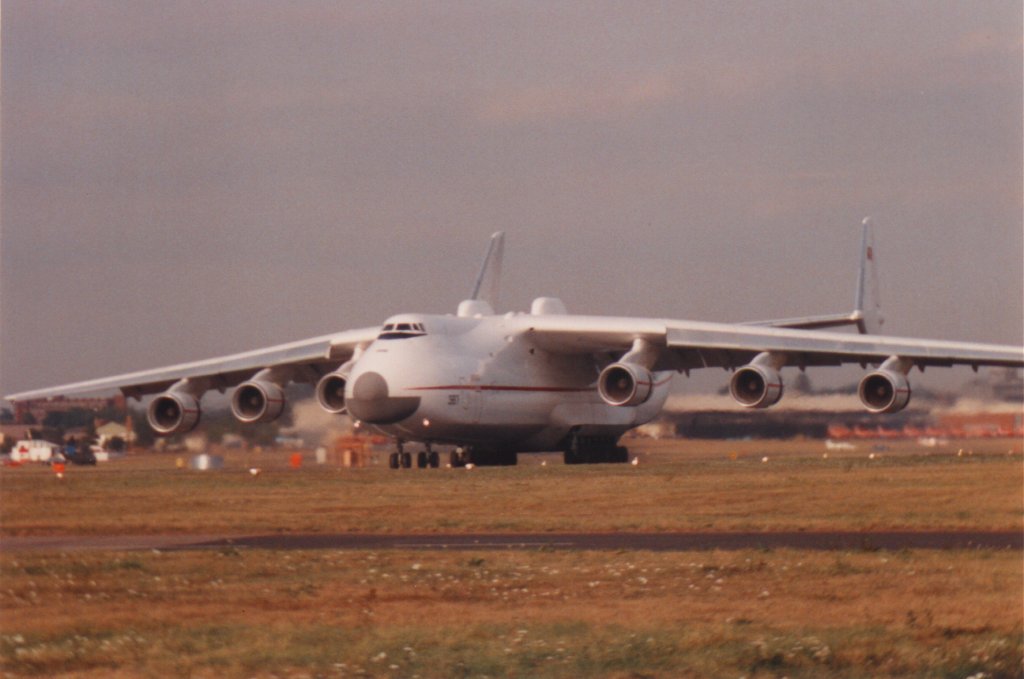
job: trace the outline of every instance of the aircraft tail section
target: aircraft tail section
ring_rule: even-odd
[[[504,247],[504,232],[496,232],[492,236],[473,289],[470,299],[488,302],[492,307],[496,307],[500,290],[500,280]]]
[[[783,319],[745,323],[750,325],[797,329],[822,329],[855,325],[861,334],[873,334],[879,331],[884,321],[881,314],[876,259],[873,242],[872,218],[866,217],[862,222],[862,230],[857,281],[853,311],[847,313],[787,319]]]
[[[881,312],[878,277],[877,273],[876,254],[874,250],[872,222],[871,217],[866,217],[863,221],[862,235],[857,287],[854,308],[854,314],[858,316],[856,323],[859,331],[863,334],[873,334],[879,331],[884,322]]]
[[[459,304],[458,315],[463,316],[487,315],[493,314],[498,302],[500,291],[500,283],[504,246],[504,232],[496,232],[492,236],[478,274],[470,297]]]

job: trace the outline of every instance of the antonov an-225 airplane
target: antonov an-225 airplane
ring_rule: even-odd
[[[363,328],[224,357],[15,394],[6,398],[16,401],[118,389],[129,398],[157,394],[148,405],[147,421],[159,435],[190,432],[200,421],[200,400],[206,391],[234,388],[231,401],[234,417],[245,423],[269,421],[280,416],[285,406],[284,388],[293,381],[315,384],[318,403],[329,413],[350,415],[360,425],[394,437],[398,446],[390,461],[392,467],[410,467],[414,461],[402,444],[415,441],[426,445],[415,461],[420,468],[440,464],[434,444],[452,445],[451,465],[514,465],[520,452],[563,451],[565,463],[626,462],[628,452],[617,443],[625,431],[654,419],[665,403],[674,374],[715,367],[731,370],[730,394],[741,406],[764,409],[778,402],[784,393],[780,369],[856,363],[869,370],[859,383],[859,398],[870,413],[891,413],[906,408],[911,396],[910,369],[952,365],[1024,367],[1023,347],[875,336],[866,334],[880,326],[870,220],[864,219],[854,311],[844,314],[737,324],[658,319],[570,315],[560,299],[536,298],[529,313],[496,314],[481,287],[495,288],[503,251],[503,234],[493,235],[470,299],[459,304],[456,315],[401,314],[387,319],[382,327]],[[855,325],[862,334],[822,332],[822,328]]]

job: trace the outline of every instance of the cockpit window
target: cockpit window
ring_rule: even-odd
[[[378,339],[384,339],[388,340],[395,339],[403,339],[413,337],[423,336],[427,334],[423,324],[419,323],[390,323],[383,326],[381,333],[378,335]]]

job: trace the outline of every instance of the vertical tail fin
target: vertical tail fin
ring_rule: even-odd
[[[492,236],[469,299],[463,301],[459,304],[457,313],[459,317],[470,317],[494,314],[494,310],[498,302],[500,280],[504,246],[504,232],[496,232]]]
[[[881,312],[876,256],[873,240],[873,222],[871,217],[866,217],[862,222],[863,227],[862,234],[860,258],[854,309],[856,317],[856,324],[860,333],[865,334],[873,334],[879,331],[884,322]]]
[[[470,299],[486,301],[492,308],[496,308],[500,291],[500,281],[504,247],[504,232],[496,232],[492,236],[473,289]]]

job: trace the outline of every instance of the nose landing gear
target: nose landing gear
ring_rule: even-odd
[[[396,445],[397,451],[389,455],[389,467],[392,469],[407,468],[411,467],[412,458],[410,453],[404,451],[403,441],[399,440]]]
[[[397,451],[389,455],[389,467],[392,469],[408,469],[412,467],[413,461],[413,457],[411,453],[404,451],[403,441],[397,441]],[[439,467],[440,458],[437,452],[432,450],[431,445],[428,443],[425,450],[421,451],[416,454],[416,466],[421,469],[428,468],[435,468]]]

